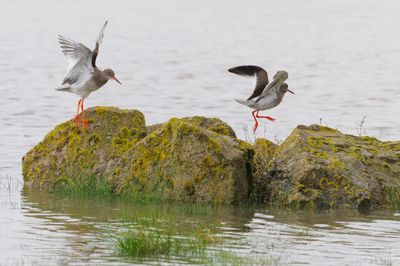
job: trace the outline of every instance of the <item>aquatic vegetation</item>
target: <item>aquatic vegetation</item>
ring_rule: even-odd
[[[210,208],[219,208],[208,205],[186,204],[177,209],[175,208],[170,209],[171,205],[155,206],[152,208],[148,208],[143,211],[134,210],[123,218],[127,230],[119,233],[116,239],[116,251],[120,256],[124,256],[138,260],[153,260],[157,261],[161,258],[166,259],[172,258],[181,260],[187,263],[194,264],[217,265],[281,265],[283,259],[266,254],[261,257],[249,257],[238,254],[230,250],[225,247],[229,240],[220,237],[221,231],[218,225],[213,223],[197,224],[190,222],[184,222],[179,217],[177,210],[186,212],[187,206],[196,215],[208,216],[204,211]]]
[[[133,187],[121,193],[116,193],[113,189],[113,187],[109,180],[104,176],[92,174],[69,173],[63,177],[56,180],[52,189],[52,190],[58,194],[70,197],[79,198],[108,199],[114,199],[145,203],[158,203],[164,201],[163,194],[162,192],[153,186],[149,186],[140,190]]]
[[[64,177],[57,180],[54,187],[54,192],[59,194],[73,197],[92,198],[104,198],[111,199],[116,197],[107,181],[104,177],[95,175],[75,174],[73,178],[68,178]]]
[[[389,188],[385,188],[386,192],[386,199],[388,207],[389,207],[394,210],[400,210],[400,188],[398,187],[387,187]]]
[[[153,259],[160,257],[184,257],[184,260],[188,263],[211,265],[281,265],[283,260],[279,257],[267,256],[251,258],[240,256],[231,251],[216,248],[210,249],[210,243],[200,238],[193,236],[186,237],[184,236],[175,236],[168,232],[164,233],[140,230],[130,230],[118,238],[117,243],[117,248],[120,255],[138,258],[144,258],[149,257]]]
[[[206,244],[201,239],[193,238],[179,238],[175,237],[169,232],[162,234],[159,232],[148,232],[141,230],[130,230],[118,239],[118,249],[122,255],[127,255],[136,257],[152,255],[176,255],[195,256],[204,255],[206,248]]]

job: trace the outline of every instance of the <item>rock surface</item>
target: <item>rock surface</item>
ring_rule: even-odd
[[[63,182],[76,175],[104,175],[116,193],[122,193],[130,190],[159,189],[165,198],[186,201],[224,203],[242,202],[247,199],[252,184],[250,163],[253,152],[251,145],[237,139],[234,132],[227,124],[216,118],[193,117],[180,119],[174,118],[162,124],[146,127],[143,114],[136,110],[122,110],[111,107],[94,107],[85,112],[89,118],[89,129],[76,128],[72,120],[58,126],[51,132],[23,158],[23,174],[26,185],[37,188],[50,189],[59,182]]]
[[[27,186],[40,189],[52,189],[56,184],[67,183],[77,175],[84,179],[89,176],[102,177],[114,194],[120,194],[144,191],[155,191],[161,194],[162,198],[182,201],[224,203],[244,202],[250,200],[278,205],[292,205],[300,207],[323,208],[366,208],[388,206],[391,201],[400,205],[400,142],[383,142],[371,137],[355,137],[324,126],[298,126],[284,142],[279,146],[266,139],[257,139],[253,146],[238,139],[231,127],[219,119],[201,117],[173,118],[164,123],[146,127],[144,115],[136,110],[123,110],[112,107],[94,107],[86,111],[89,121],[89,129],[77,128],[72,120],[59,125],[23,157],[23,176]]]
[[[25,184],[31,187],[47,189],[60,180],[74,175],[97,174],[103,173],[107,170],[109,161],[121,155],[125,149],[132,147],[139,140],[146,136],[146,131],[145,120],[143,114],[136,110],[123,110],[112,107],[97,107],[90,108],[85,111],[89,124],[88,129],[85,129],[80,126],[76,129],[75,122],[71,120],[56,126],[54,130],[47,134],[44,139],[26,154],[23,159],[23,173]]]
[[[366,208],[383,206],[387,206],[388,192],[395,190],[400,191],[400,142],[383,142],[371,137],[357,137],[343,134],[336,130],[323,126],[313,125],[309,127],[299,125],[284,142],[276,150],[268,168],[265,195],[270,201],[279,200],[286,201],[287,204],[296,204],[302,206],[325,208],[348,207]]]

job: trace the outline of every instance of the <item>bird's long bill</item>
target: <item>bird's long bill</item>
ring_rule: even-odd
[[[118,82],[118,83],[122,85],[122,84],[115,76],[111,78],[113,79]]]
[[[288,89],[287,90],[287,91],[293,94],[296,94],[294,92]]]

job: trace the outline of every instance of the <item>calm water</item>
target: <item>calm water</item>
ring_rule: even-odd
[[[313,0],[251,1],[206,0],[130,1],[61,1],[39,0],[34,2],[2,0],[0,12],[0,182],[0,264],[39,264],[44,261],[93,263],[105,261],[119,263],[122,258],[115,257],[105,232],[119,229],[119,210],[126,207],[61,200],[50,200],[40,195],[21,194],[21,157],[57,124],[71,118],[75,111],[77,99],[76,95],[54,91],[64,77],[66,62],[57,44],[57,34],[63,34],[92,48],[105,18],[109,23],[98,60],[99,67],[114,69],[124,86],[112,82],[89,97],[85,106],[111,105],[123,108],[136,108],[144,112],[148,124],[161,122],[173,117],[200,115],[218,117],[231,124],[240,137],[244,137],[243,126],[253,126],[249,110],[232,99],[248,97],[252,88],[252,82],[228,73],[225,69],[242,64],[256,64],[264,67],[273,75],[279,68],[289,71],[288,84],[296,94],[286,96],[281,106],[268,112],[278,120],[257,134],[273,139],[284,139],[297,124],[322,123],[356,135],[359,121],[366,115],[363,133],[386,139],[400,139],[399,99],[400,93],[400,39],[399,35],[400,3],[394,0],[378,1]],[[353,213],[329,213],[315,214],[291,213],[271,213],[267,210],[257,210],[246,213],[228,209],[211,218],[222,222],[223,236],[237,238],[233,248],[240,254],[269,254],[285,258],[288,263],[320,264],[324,260],[333,264],[380,264],[390,262],[400,265],[400,222],[396,213],[376,213],[366,216]],[[201,218],[186,215],[186,220],[201,223]]]

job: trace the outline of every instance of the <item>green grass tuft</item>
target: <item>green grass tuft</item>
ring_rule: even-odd
[[[70,174],[66,177],[61,178],[54,184],[54,192],[60,195],[76,198],[110,199],[114,199],[130,201],[140,203],[159,203],[164,202],[163,194],[159,187],[149,185],[148,187],[140,189],[134,186],[120,193],[116,193],[113,189],[113,185],[103,176],[99,175],[77,174]]]
[[[127,256],[138,259],[143,258],[149,258],[157,260],[160,257],[180,257],[185,259],[185,263],[211,265],[282,265],[281,257],[276,258],[271,256],[263,257],[245,258],[233,252],[214,247],[212,250],[209,246],[216,243],[208,240],[211,238],[204,238],[196,236],[179,236],[173,235],[171,231],[163,234],[158,231],[145,231],[140,229],[138,230],[130,230],[119,237],[117,243],[117,247],[120,255]]]
[[[155,256],[159,255],[190,256],[199,257],[204,256],[207,246],[205,242],[200,239],[196,238],[181,237],[173,236],[171,232],[167,232],[166,234],[162,234],[159,232],[145,231],[140,229],[135,231],[131,230],[121,236],[118,240],[118,249],[121,255],[127,255],[132,257]]]
[[[396,187],[385,188],[386,192],[386,195],[387,199],[386,199],[388,207],[394,210],[400,210],[400,188]]]
[[[111,187],[105,179],[104,177],[95,175],[87,175],[79,174],[74,176],[74,178],[64,178],[56,183],[54,187],[54,192],[63,195],[80,198],[91,198],[100,199],[104,198],[109,199],[115,198],[115,195],[112,190]]]

